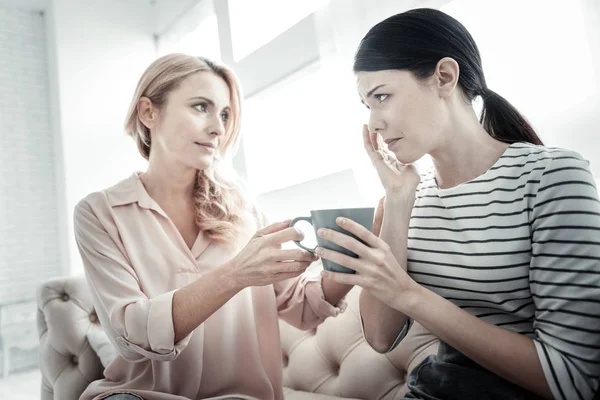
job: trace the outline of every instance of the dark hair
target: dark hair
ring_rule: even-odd
[[[508,101],[487,87],[482,67],[481,57],[475,41],[465,27],[452,17],[438,10],[425,8],[418,8],[392,16],[374,26],[361,41],[354,60],[354,72],[396,69],[410,71],[418,78],[423,79],[432,75],[439,61],[445,57],[452,57],[458,64],[460,69],[459,84],[470,101],[481,95],[483,99],[483,110],[480,117],[480,121],[487,132],[496,139],[507,143],[528,142],[535,144],[544,144],[527,121]]]

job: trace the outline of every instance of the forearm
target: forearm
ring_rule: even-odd
[[[322,287],[324,295],[325,300],[331,304],[335,306],[341,301],[352,288],[354,286],[342,284],[326,278],[323,278],[322,283]]]
[[[360,308],[364,326],[365,338],[372,347],[378,351],[383,352],[388,350],[405,324],[407,319],[406,315],[382,302],[363,289],[360,298]],[[414,199],[414,193],[403,197],[395,198],[387,197],[381,205],[384,210],[383,221],[379,235],[390,247],[394,256],[400,265],[406,269],[407,261],[407,244],[408,230]]]
[[[401,300],[404,304],[398,304],[398,308],[402,310],[429,330],[440,339],[485,368],[505,379],[549,399],[553,398],[542,369],[533,339],[488,323],[472,315],[424,287],[419,286],[407,301]]]
[[[360,312],[363,324],[365,339],[376,351],[383,353],[390,349],[396,338],[407,321],[406,315],[386,305],[370,294],[367,290],[362,290],[360,297]]]
[[[207,319],[237,293],[243,288],[230,277],[230,265],[226,264],[210,271],[192,283],[176,291],[173,296],[172,314],[175,333],[175,343],[184,338]]]

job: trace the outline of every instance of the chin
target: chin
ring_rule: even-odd
[[[194,168],[200,171],[209,169],[213,164],[212,162],[208,162],[206,163],[196,163],[196,165],[194,165]]]
[[[419,160],[423,155],[415,154],[406,154],[402,152],[394,152],[395,155],[399,162],[403,164],[411,164]]]
[[[192,160],[187,165],[197,170],[205,170],[210,168],[214,163],[215,162],[212,157],[204,157],[200,158],[196,158]]]

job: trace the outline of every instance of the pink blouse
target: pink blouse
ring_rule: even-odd
[[[190,250],[172,222],[147,192],[137,174],[106,190],[90,194],[76,206],[74,215],[75,235],[98,316],[105,331],[117,350],[117,358],[104,370],[105,379],[92,382],[80,399],[101,399],[113,393],[134,393],[148,400],[221,399],[232,397],[260,400],[283,400],[282,367],[278,317],[301,329],[311,329],[328,317],[343,311],[343,301],[336,308],[325,301],[319,276],[311,276],[306,273],[297,278],[269,286],[246,288],[232,298],[187,337],[175,343],[172,313],[172,298],[175,291],[202,277],[206,272],[221,265],[239,252],[264,222],[259,222],[249,214],[248,225],[233,243],[218,243],[208,240],[201,232]]]

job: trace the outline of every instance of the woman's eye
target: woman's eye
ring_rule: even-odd
[[[385,94],[376,94],[378,95],[374,95],[374,96],[379,103],[383,102],[387,97],[389,95]]]
[[[227,122],[229,118],[229,114],[225,112],[221,114],[221,117],[224,122]]]
[[[198,111],[202,112],[206,112],[206,105],[204,104],[196,104],[198,105],[194,105],[194,109],[195,107]]]

